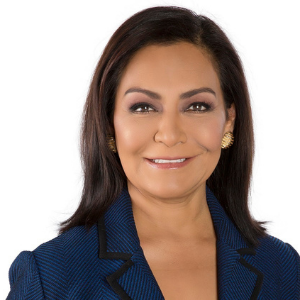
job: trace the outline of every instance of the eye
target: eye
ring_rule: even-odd
[[[203,112],[211,110],[211,105],[207,103],[203,102],[195,102],[193,103],[188,107],[193,109],[187,109],[187,111]]]
[[[146,103],[137,103],[135,104],[130,107],[130,111],[134,113],[150,113],[150,112],[155,110],[153,108],[150,104]]]

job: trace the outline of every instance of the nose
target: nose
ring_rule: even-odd
[[[159,143],[163,143],[168,147],[172,147],[179,143],[185,143],[187,139],[187,137],[185,131],[183,127],[183,120],[180,119],[180,114],[179,116],[177,111],[177,113],[172,112],[166,113],[168,112],[163,112],[161,118],[157,124],[158,128],[158,129],[154,137],[155,142]]]

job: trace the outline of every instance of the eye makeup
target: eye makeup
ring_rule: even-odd
[[[200,101],[202,102],[194,102],[190,104],[189,104],[187,111],[192,111],[196,113],[201,113],[208,112],[212,110],[213,110],[213,105],[211,103],[207,102]],[[194,107],[194,109],[195,110],[191,109],[193,110],[188,109],[191,107]],[[195,109],[197,107],[199,108]]]
[[[135,113],[149,113],[149,111],[145,110],[147,111],[137,111],[137,109],[142,109],[149,108],[147,109],[151,108],[151,111],[156,110],[152,105],[146,102],[139,102],[134,104],[129,108],[130,112]]]
[[[214,109],[213,104],[209,102],[200,101],[196,101],[191,103],[190,103],[185,110],[188,112],[201,113],[202,113],[208,112]],[[154,106],[149,103],[145,102],[139,102],[130,106],[129,111],[133,113],[149,113],[152,111],[157,111]],[[193,107],[193,109],[189,109],[192,107]]]

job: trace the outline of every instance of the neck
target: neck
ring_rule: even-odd
[[[136,226],[140,239],[143,238],[159,237],[166,239],[182,239],[186,240],[201,239],[215,239],[215,233],[209,209],[207,204],[206,197],[205,184],[193,192],[182,197],[163,199],[155,195],[151,195],[144,191],[140,191],[136,187],[129,183],[128,184],[128,191],[131,197],[133,213]]]

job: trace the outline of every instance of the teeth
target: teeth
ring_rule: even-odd
[[[157,159],[152,160],[153,162],[158,163],[177,163],[182,162],[186,160],[186,158],[182,158],[184,159],[173,160],[169,160]]]

